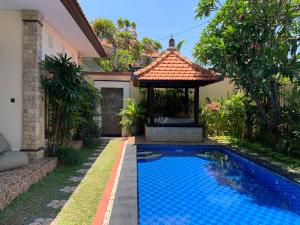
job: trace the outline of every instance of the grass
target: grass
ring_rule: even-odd
[[[61,225],[83,225],[87,225],[91,224],[97,209],[98,204],[105,186],[109,177],[112,168],[117,155],[120,144],[121,143],[119,139],[116,139],[109,144],[102,153],[100,157],[96,161],[84,179],[83,179],[78,188],[78,191],[73,193],[74,194],[70,197],[68,205],[59,213],[58,218],[58,224]]]
[[[226,143],[232,146],[233,147],[242,148],[246,148],[250,154],[255,154],[261,157],[267,158],[268,159],[272,161],[278,162],[280,163],[289,170],[293,170],[295,172],[300,173],[300,159],[295,157],[285,155],[285,154],[276,150],[272,148],[263,146],[261,143],[253,142],[236,138],[229,136],[215,136],[217,137],[212,137],[212,139],[218,142]]]
[[[32,221],[36,218],[42,217],[51,218],[55,218],[60,211],[60,209],[53,209],[45,206],[53,200],[67,199],[70,198],[70,194],[58,191],[65,186],[76,186],[77,184],[69,180],[69,177],[78,175],[77,171],[82,168],[82,163],[87,161],[87,159],[99,145],[99,142],[97,145],[93,145],[79,150],[80,164],[75,166],[58,166],[54,171],[41,181],[31,186],[29,190],[18,197],[6,208],[2,211],[0,211],[0,224],[7,225],[8,224],[13,225],[26,224]],[[103,153],[96,161],[86,179],[81,182],[80,185],[79,193],[71,196],[71,204],[60,215],[62,224],[87,224],[91,221],[104,186],[117,153],[119,139],[111,142],[105,149]],[[74,206],[74,203],[79,205]]]

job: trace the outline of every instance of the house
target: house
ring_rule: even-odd
[[[72,58],[78,65],[87,58],[93,58],[106,57],[106,53],[92,29],[89,23],[76,0],[45,0],[41,1],[35,0],[1,0],[0,3],[0,108],[0,131],[7,139],[13,150],[20,150],[25,152],[32,158],[39,158],[43,156],[45,142],[44,133],[45,133],[44,96],[40,83],[40,70],[39,63],[45,56],[60,53],[65,53]]]

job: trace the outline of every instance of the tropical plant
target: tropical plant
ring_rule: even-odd
[[[65,54],[60,54],[49,57],[47,57],[40,63],[43,70],[41,82],[43,89],[45,90],[47,107],[46,111],[47,123],[46,131],[48,139],[48,148],[51,155],[55,155],[58,148],[64,147],[68,146],[74,134],[78,128],[83,129],[79,132],[83,138],[87,135],[87,128],[95,116],[96,110],[100,102],[100,93],[90,84],[84,78],[82,67],[73,62],[71,57],[69,57]]]
[[[184,40],[180,40],[176,45],[176,50],[180,52],[182,48],[182,46],[187,42]]]
[[[126,99],[124,100],[126,103],[126,108],[121,109],[119,115],[123,117],[121,123],[120,121],[120,126],[121,124],[123,128],[126,128],[129,134],[130,135],[134,134],[138,128],[144,124],[145,120],[145,113],[146,111],[144,107],[140,104],[134,103],[136,102],[132,99]]]
[[[241,94],[236,94],[227,100],[223,100],[219,102],[212,102],[203,106],[201,113],[201,117],[207,129],[209,135],[215,136],[220,135],[230,135],[236,137],[243,138],[245,134],[247,125],[247,116],[245,104],[245,96]]]
[[[197,18],[207,17],[211,15],[211,11],[216,11],[215,16],[203,32],[199,40],[194,49],[194,56],[199,62],[213,67],[218,71],[228,76],[234,81],[236,86],[240,89],[255,102],[257,114],[259,117],[263,127],[269,132],[277,136],[279,127],[283,121],[282,110],[279,101],[279,82],[283,77],[287,77],[292,81],[298,78],[297,71],[300,67],[300,57],[298,49],[300,44],[300,0],[258,0],[254,1],[242,0],[227,0],[223,5],[217,0],[201,0],[196,10]]]
[[[43,87],[46,93],[48,105],[48,117],[49,121],[48,131],[49,147],[55,152],[59,146],[66,146],[69,142],[71,138],[71,131],[77,128],[83,121],[81,116],[80,116],[78,103],[81,99],[81,90],[79,87],[83,84],[84,79],[81,66],[76,65],[66,54],[59,54],[51,57],[47,57],[41,62],[41,66],[44,71],[41,81]]]

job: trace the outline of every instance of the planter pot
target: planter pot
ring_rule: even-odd
[[[73,140],[71,141],[69,146],[74,149],[78,149],[77,150],[82,148],[83,146],[83,140]]]
[[[135,136],[138,132],[138,127],[136,126],[134,126],[130,128],[131,132],[131,134],[129,134],[128,128],[122,128],[122,137],[124,137]]]
[[[128,137],[129,135],[128,129],[126,128],[122,128],[121,136],[124,137]]]

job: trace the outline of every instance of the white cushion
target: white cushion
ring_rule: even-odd
[[[0,133],[0,155],[2,152],[9,151],[11,150],[11,148],[8,142],[4,136],[4,135]]]
[[[5,151],[7,152],[3,152],[0,156],[0,171],[1,171],[18,168],[18,167],[27,166],[28,164],[28,159],[26,155],[22,152],[16,151]]]

